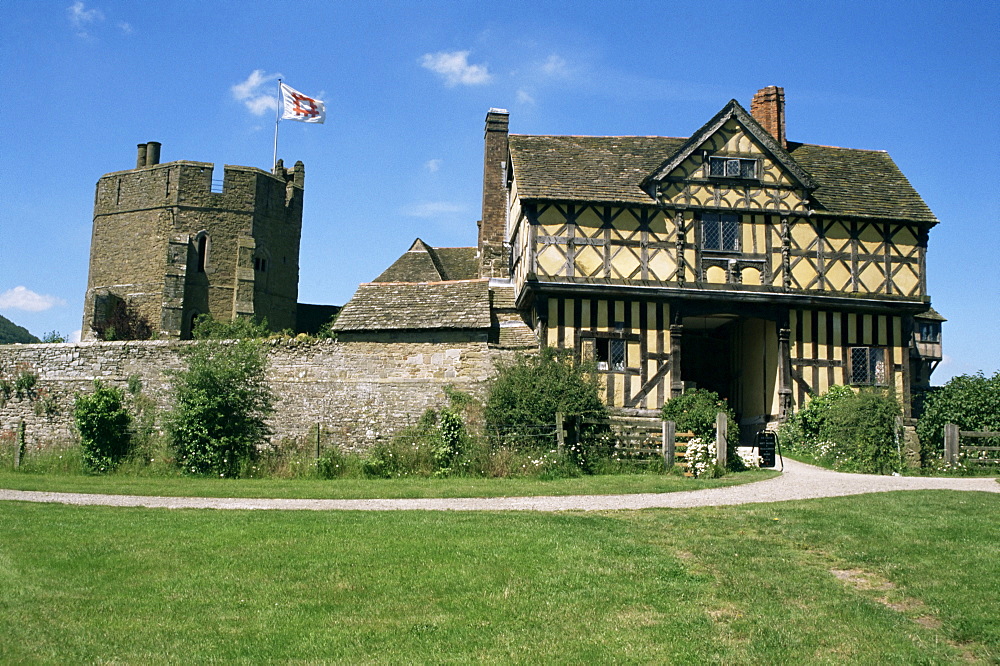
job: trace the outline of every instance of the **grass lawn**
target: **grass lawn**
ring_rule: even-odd
[[[601,663],[995,663],[1000,657],[1000,498],[986,493],[920,491],[735,507],[587,514],[157,510],[0,502],[0,662],[142,662],[237,661]]]
[[[550,480],[530,478],[485,479],[456,477],[444,479],[407,477],[387,480],[353,479],[318,480],[314,479],[223,479],[184,477],[139,477],[127,475],[93,476],[80,475],[34,474],[0,470],[0,487],[8,489],[111,494],[206,497],[344,499],[536,496],[549,495],[660,493],[728,486],[767,479],[777,475],[775,470],[752,470],[715,479],[696,479],[669,475],[647,474],[602,475]]]

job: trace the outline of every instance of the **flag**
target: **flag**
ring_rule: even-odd
[[[323,101],[308,97],[281,82],[280,87],[283,100],[283,113],[281,119],[323,124],[325,117],[325,106]]]

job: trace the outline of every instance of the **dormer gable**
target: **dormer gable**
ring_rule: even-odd
[[[734,98],[645,179],[644,186],[652,187],[670,178],[679,176],[686,179],[692,176],[682,166],[693,158],[700,163],[708,162],[708,173],[701,174],[708,178],[732,178],[738,180],[760,180],[765,164],[758,164],[758,168],[750,168],[745,162],[734,174],[732,161],[727,164],[724,160],[763,160],[779,169],[790,182],[806,190],[816,189],[817,185],[813,179],[760,123],[737,102]],[[714,172],[717,164],[722,168],[722,173]],[[711,157],[716,157],[716,164],[711,163]]]

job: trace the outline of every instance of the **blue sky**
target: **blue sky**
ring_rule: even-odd
[[[1000,369],[999,187],[989,165],[996,161],[1000,6],[995,2],[537,2],[470,3],[310,2],[261,3],[8,0],[0,11],[0,192],[0,313],[36,333],[79,331],[87,276],[94,187],[101,174],[134,167],[137,142],[162,141],[162,162],[180,159],[268,167],[272,158],[276,78],[327,103],[325,125],[282,122],[278,157],[307,166],[299,301],[343,304],[359,282],[370,281],[419,236],[433,246],[474,246],[481,203],[483,118],[490,107],[509,108],[514,133],[689,136],[733,97],[747,107],[754,91],[769,84],[785,87],[789,140],[888,151],[942,222],[931,234],[928,268],[933,305],[950,320],[943,331],[947,360],[933,377],[938,384],[954,374]]]

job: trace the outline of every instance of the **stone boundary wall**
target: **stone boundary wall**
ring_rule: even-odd
[[[314,436],[319,424],[324,445],[332,443],[351,449],[363,449],[416,421],[427,408],[446,404],[445,387],[449,385],[464,391],[480,394],[493,369],[493,359],[512,352],[490,349],[485,342],[424,343],[382,343],[290,340],[265,341],[268,354],[268,379],[278,398],[271,423],[275,441],[289,437]],[[180,351],[192,342],[163,341],[93,342],[56,344],[0,345],[0,379],[12,380],[22,368],[39,376],[34,396],[0,398],[0,443],[12,442],[20,422],[24,420],[28,448],[55,446],[76,440],[72,415],[75,394],[92,391],[94,378],[112,385],[126,387],[132,375],[141,379],[143,392],[154,399],[161,411],[170,408],[170,373],[185,367]]]

